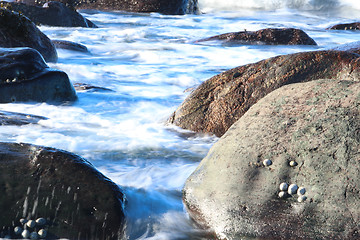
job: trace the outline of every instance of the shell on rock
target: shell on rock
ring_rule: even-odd
[[[294,167],[298,165],[296,161],[290,161],[289,164],[289,166]]]
[[[270,159],[266,159],[263,161],[263,165],[266,167],[272,165],[272,161]]]
[[[298,202],[302,202],[306,201],[307,197],[303,195],[299,196],[297,200]]]
[[[14,233],[17,235],[21,234],[23,230],[22,228],[17,226],[17,227],[14,228]]]
[[[288,188],[288,193],[292,195],[297,193],[298,187],[296,184],[291,184]]]
[[[18,221],[22,224],[26,224],[28,220],[23,218],[22,218]]]
[[[287,191],[289,186],[286,182],[284,182],[280,184],[279,189],[282,191]]]
[[[40,226],[47,224],[46,223],[46,219],[44,218],[40,218],[36,219],[36,224]]]
[[[38,232],[39,237],[41,238],[45,238],[47,235],[47,231],[44,229],[40,229]]]
[[[32,232],[30,235],[30,239],[38,239],[39,237],[38,233],[36,232]]]
[[[23,230],[21,234],[22,237],[25,238],[29,238],[30,234],[29,230]]]
[[[33,220],[29,220],[26,224],[26,226],[30,228],[34,228],[36,224],[37,223]]]
[[[297,191],[297,193],[300,197],[300,195],[304,195],[306,193],[306,189],[304,187],[300,187]]]
[[[280,199],[281,198],[285,198],[287,196],[287,192],[284,191],[280,191],[278,195]]]

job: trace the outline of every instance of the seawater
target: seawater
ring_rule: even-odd
[[[0,141],[13,142],[23,142],[59,148],[76,153],[89,161],[124,190],[128,200],[126,210],[128,221],[127,233],[129,239],[206,239],[206,234],[189,220],[181,200],[181,190],[185,181],[218,138],[208,134],[198,134],[165,124],[167,119],[186,97],[191,90],[207,79],[230,68],[282,54],[325,49],[360,40],[360,33],[353,31],[330,31],[325,29],[334,24],[355,21],[359,10],[355,1],[277,1],[265,0],[231,1],[199,0],[201,14],[195,15],[174,16],[155,13],[142,14],[121,12],[81,11],[83,15],[98,25],[97,29],[51,27],[41,25],[40,29],[52,39],[68,40],[80,43],[88,47],[90,54],[58,49],[59,61],[49,67],[66,71],[72,83],[82,83],[107,88],[112,91],[78,91],[79,100],[73,104],[51,105],[44,103],[0,104],[1,110],[40,115],[49,118],[36,124],[18,127],[0,126]],[[291,27],[303,29],[317,42],[319,46],[295,46],[233,45],[214,41],[195,44],[196,40],[222,33],[246,30],[250,31],[270,27]]]

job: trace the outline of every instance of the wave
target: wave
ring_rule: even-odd
[[[254,9],[261,10],[274,10],[286,8],[292,9],[307,10],[334,10],[342,8],[360,9],[360,5],[358,4],[358,0],[228,0],[224,1],[220,0],[198,0],[199,4],[199,7],[202,12],[215,11],[232,10]]]

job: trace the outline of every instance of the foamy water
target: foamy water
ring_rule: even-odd
[[[0,104],[1,110],[40,115],[49,118],[36,124],[18,127],[10,126],[1,126],[0,141],[24,142],[64,149],[80,155],[92,162],[98,169],[124,189],[128,199],[127,212],[129,223],[127,229],[129,239],[199,239],[204,238],[203,232],[194,226],[185,213],[181,199],[181,190],[186,179],[196,167],[217,138],[210,135],[197,134],[165,124],[166,120],[189,93],[186,89],[193,88],[214,75],[230,68],[278,55],[336,47],[342,44],[360,40],[360,34],[356,32],[329,31],[324,29],[333,24],[357,20],[350,15],[341,13],[344,6],[356,7],[352,1],[282,1],[258,0],[217,2],[209,0],[200,0],[201,11],[208,13],[199,15],[167,16],[155,13],[145,14],[114,12],[82,11],[84,15],[98,25],[99,29],[66,28],[42,26],[41,29],[51,38],[78,42],[88,47],[90,54],[80,53],[64,50],[58,50],[59,62],[49,66],[65,71],[73,83],[84,83],[106,88],[112,91],[78,91],[79,100],[75,104],[55,106],[43,103],[9,104]],[[245,30],[256,30],[269,27],[294,27],[304,29],[320,45],[316,46],[238,46],[223,44],[219,42],[205,42],[201,44],[194,44],[195,40],[222,33]],[[330,18],[327,13],[340,10]],[[317,10],[322,3],[323,7]]]

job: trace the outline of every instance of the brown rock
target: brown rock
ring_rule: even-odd
[[[256,31],[246,31],[227,33],[196,41],[199,42],[209,41],[216,40],[222,40],[228,42],[243,44],[258,44],[281,45],[317,45],[315,41],[311,38],[303,31],[299,29],[289,28],[269,28]]]
[[[212,229],[220,239],[251,239],[282,240],[288,239],[305,240],[313,239],[324,240],[359,240],[360,222],[360,150],[360,82],[335,80],[319,80],[284,86],[272,92],[250,108],[226,133],[210,150],[198,167],[187,180],[183,192],[183,198],[191,217],[201,224]],[[281,182],[306,187],[306,201],[298,202],[298,194],[288,195],[284,198],[279,197]],[[263,159],[271,159],[272,165],[266,167],[263,163]],[[297,162],[294,167],[289,166],[291,161]]]
[[[211,78],[200,85],[196,90],[192,92],[173,114],[168,121],[180,127],[198,132],[204,132],[213,133],[217,136],[222,136],[232,124],[236,121],[256,102],[270,92],[284,85],[292,83],[303,82],[323,78],[356,80],[360,79],[359,73],[360,60],[358,54],[350,52],[349,51],[322,51],[306,52],[274,57],[255,63],[234,68]]]
[[[335,25],[327,29],[334,30],[360,30],[360,22],[353,22],[355,23],[339,24]]]

